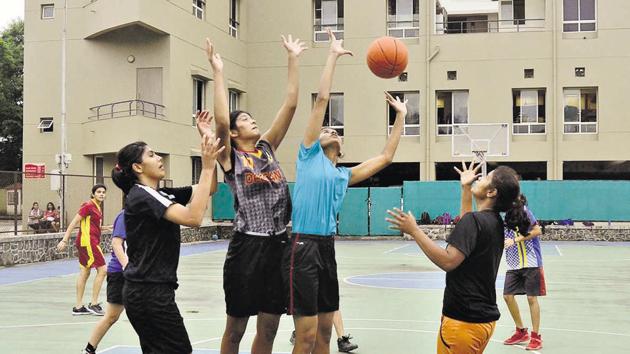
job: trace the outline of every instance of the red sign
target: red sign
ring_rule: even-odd
[[[24,177],[27,178],[45,178],[45,164],[26,163],[24,166]]]

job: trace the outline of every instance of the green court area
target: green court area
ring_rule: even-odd
[[[341,291],[341,307],[347,332],[351,333],[359,347],[354,353],[369,354],[396,354],[435,353],[445,275],[421,253],[412,241],[337,241],[336,247]],[[543,242],[543,253],[548,296],[541,298],[543,349],[537,353],[569,354],[604,353],[627,353],[630,346],[630,243],[578,242]],[[39,353],[79,353],[84,346],[93,327],[99,318],[91,316],[72,317],[71,310],[75,295],[75,276],[79,269],[75,260],[0,268],[0,353],[20,354]],[[226,241],[183,246],[179,271],[180,287],[177,292],[177,302],[184,318],[195,353],[217,353],[225,321],[222,282],[222,269],[227,245]],[[99,345],[99,353],[120,354],[140,354],[138,339],[124,314]],[[522,353],[525,347],[506,347],[501,342],[512,333],[514,326],[501,296],[505,266],[501,267],[497,284],[499,305],[502,315],[486,353]],[[274,353],[289,353],[292,349],[288,339],[292,330],[292,318],[283,316],[274,348]],[[244,354],[249,352],[255,329],[255,318],[251,318],[241,349]],[[526,297],[520,297],[519,304],[526,324],[530,323]],[[333,339],[330,352],[336,352],[336,344]],[[104,288],[100,299],[106,298]],[[85,299],[89,300],[90,289]]]

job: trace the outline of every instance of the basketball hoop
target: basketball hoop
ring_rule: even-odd
[[[482,165],[482,175],[487,176],[487,157],[505,157],[509,156],[509,124],[505,123],[497,124],[479,124],[453,125],[452,144],[452,157],[475,157],[475,160]]]

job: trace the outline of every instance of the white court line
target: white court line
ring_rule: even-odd
[[[555,245],[555,248],[557,252],[559,255],[559,256],[563,256],[563,254],[560,249],[558,245]]]
[[[391,253],[395,251],[409,246],[410,245],[404,245],[402,246],[401,246],[391,249],[387,251],[383,252],[383,254],[386,254]]]
[[[95,324],[99,322],[97,321],[93,322],[83,322],[61,323],[50,323],[42,324],[20,325],[0,326],[0,329],[8,329],[23,328],[42,327],[63,326],[81,325],[90,324]]]
[[[80,273],[70,273],[72,274],[68,274],[56,276],[51,276],[39,278],[23,281],[10,283],[4,284],[0,284],[0,287],[4,286],[15,285],[27,284],[30,283],[43,280],[50,280],[58,278],[62,278],[66,277],[73,276]]]

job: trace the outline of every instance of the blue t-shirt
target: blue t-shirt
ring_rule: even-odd
[[[307,148],[301,143],[299,149],[296,173],[296,181],[293,195],[292,232],[297,233],[330,236],[336,234],[336,217],[342,204],[351,176],[351,170],[345,167],[335,167],[328,157],[324,153],[318,139],[311,147]]]
[[[124,242],[126,239],[126,232],[124,218],[124,209],[117,214],[115,219],[113,228],[112,237],[113,238],[117,237],[122,239]],[[123,272],[123,268],[116,255],[112,250],[111,256],[112,256],[110,261],[108,264],[107,273]],[[123,250],[126,250],[126,245],[123,241]]]

